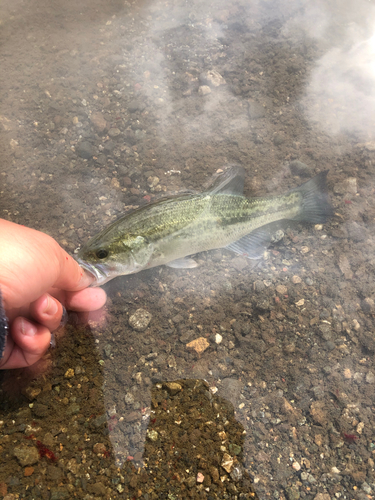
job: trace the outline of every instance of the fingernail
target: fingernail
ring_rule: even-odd
[[[67,323],[68,319],[68,314],[65,308],[66,307],[63,307],[63,311],[60,323],[59,328],[63,326]]]
[[[43,312],[48,315],[53,316],[58,313],[58,306],[55,300],[53,299],[49,296],[47,296],[46,305]]]
[[[21,324],[20,329],[21,327],[21,332],[23,335],[32,337],[36,335],[37,331],[37,329],[33,324],[22,318],[21,320]]]

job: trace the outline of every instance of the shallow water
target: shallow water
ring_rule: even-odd
[[[282,193],[328,168],[328,184],[335,215],[325,226],[293,226],[257,266],[225,249],[198,254],[199,268],[184,271],[162,267],[115,280],[105,285],[109,298],[105,311],[82,319],[71,313],[69,324],[57,334],[57,345],[34,370],[2,373],[0,413],[0,495],[10,498],[252,498],[252,487],[260,499],[368,499],[374,494],[374,402],[375,376],[373,228],[374,224],[375,8],[373,2],[234,1],[220,2],[41,2],[5,2],[0,12],[0,145],[3,162],[0,171],[0,217],[47,232],[72,254],[95,233],[127,209],[183,189],[200,190],[215,171],[230,164],[241,164],[247,171],[246,196]],[[152,314],[146,330],[136,331],[128,320],[139,308]],[[186,345],[202,336],[210,346],[200,355]],[[25,448],[31,458],[23,462],[17,449]]]

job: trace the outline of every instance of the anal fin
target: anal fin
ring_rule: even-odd
[[[284,226],[288,224],[288,221],[281,220],[267,224],[255,230],[236,241],[226,246],[229,249],[240,255],[250,259],[260,259],[263,255],[265,251],[272,242],[277,241],[281,239],[278,233]]]
[[[181,258],[170,262],[165,265],[172,268],[181,269],[187,269],[196,268],[198,265],[196,261],[194,259],[190,258]]]

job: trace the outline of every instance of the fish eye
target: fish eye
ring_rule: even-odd
[[[107,257],[109,253],[107,250],[103,249],[99,249],[96,253],[96,257],[99,259],[103,259]]]

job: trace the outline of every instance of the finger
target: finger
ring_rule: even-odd
[[[50,295],[47,292],[34,302],[30,304],[30,314],[33,320],[47,328],[48,330],[53,331],[59,327],[63,313],[63,307],[61,303]]]
[[[50,331],[45,327],[29,321],[21,317],[17,317],[11,325],[10,335],[8,337],[3,357],[0,361],[0,369],[9,369],[20,368],[32,365],[38,361],[49,347],[51,336]]]
[[[68,310],[72,310],[80,312],[85,311],[94,311],[99,309],[104,306],[107,298],[106,294],[104,290],[100,288],[87,288],[76,292],[67,292],[65,295],[65,305]]]
[[[74,259],[57,244],[56,245],[56,254],[59,264],[59,274],[53,286],[62,290],[75,291],[83,289],[89,286],[94,280],[94,276],[82,269]]]

